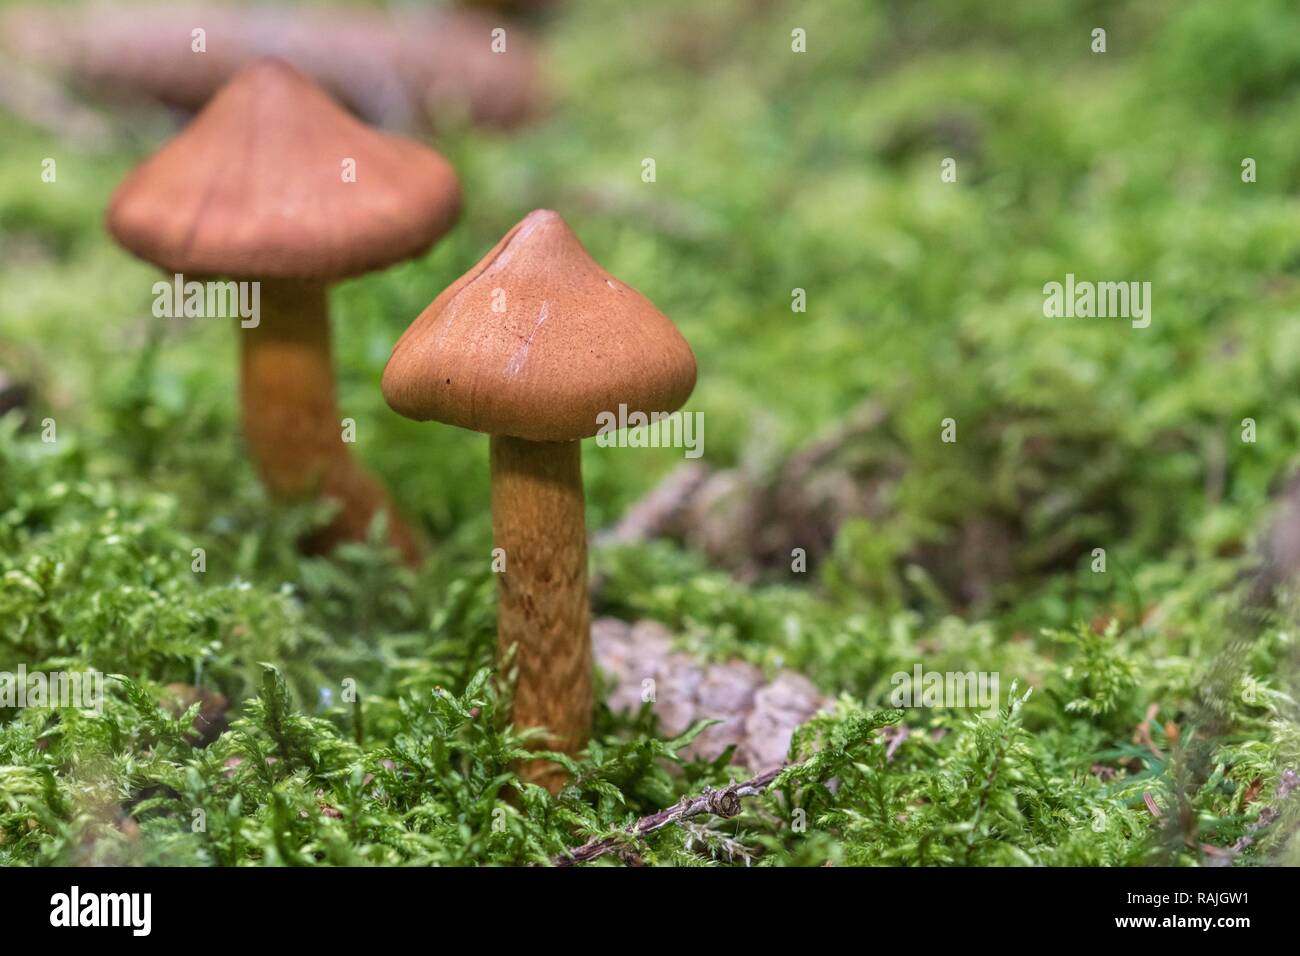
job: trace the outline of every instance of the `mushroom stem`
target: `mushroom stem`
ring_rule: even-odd
[[[520,728],[546,727],[550,734],[541,747],[573,754],[585,746],[590,730],[593,703],[589,597],[587,591],[587,550],[579,441],[539,442],[493,435],[491,439],[491,501],[495,545],[505,553],[505,571],[499,576],[499,653],[504,656],[514,645],[519,676],[513,698],[513,723]],[[527,763],[520,771],[523,778],[556,791],[564,784],[565,772],[553,762],[538,760]]]
[[[364,539],[375,511],[387,510],[389,539],[409,565],[418,562],[419,550],[411,531],[397,513],[383,485],[356,464],[343,442],[343,428],[336,403],[326,286],[319,282],[283,280],[261,281],[259,323],[251,327],[237,326],[241,355],[240,403],[246,439],[258,471],[273,498],[292,501],[317,495],[337,502],[340,508],[329,525],[315,533],[306,543],[310,550],[323,553],[342,541]]]

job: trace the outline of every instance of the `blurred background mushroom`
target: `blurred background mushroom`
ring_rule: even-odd
[[[421,131],[434,122],[464,120],[490,128],[511,129],[539,115],[543,102],[536,50],[526,33],[496,14],[474,11],[402,11],[223,4],[183,5],[99,3],[64,8],[22,6],[0,16],[0,45],[18,61],[53,71],[83,91],[154,100],[190,112],[197,111],[241,68],[259,57],[273,55],[292,63],[368,122],[391,130]],[[504,49],[492,50],[495,29],[506,30]]]
[[[416,563],[419,551],[414,536],[397,514],[383,486],[355,464],[345,445],[335,391],[326,290],[329,282],[378,269],[421,253],[450,229],[459,215],[461,190],[450,164],[432,149],[369,129],[347,113],[291,65],[271,57],[248,66],[231,81],[190,126],[139,167],[117,189],[106,215],[111,232],[126,249],[180,277],[223,276],[256,281],[263,314],[239,323],[241,354],[241,408],[248,447],[271,496],[288,501],[317,494],[340,505],[333,521],[310,540],[311,550],[326,550],[341,541],[364,539],[376,511],[386,511],[390,539],[408,563]]]

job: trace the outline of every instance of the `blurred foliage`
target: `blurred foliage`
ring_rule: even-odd
[[[599,612],[660,618],[701,658],[733,657],[803,671],[841,702],[800,731],[792,756],[808,761],[730,822],[661,830],[640,849],[649,863],[1189,864],[1252,833],[1238,861],[1296,857],[1293,805],[1272,828],[1248,829],[1300,756],[1291,614],[1242,625],[1236,583],[1272,490],[1293,467],[1300,442],[1300,140],[1300,9],[1281,0],[1044,4],[1035,0],[850,0],[629,4],[574,0],[542,24],[557,108],[545,123],[512,138],[452,128],[437,140],[463,177],[464,222],[422,260],[337,286],[331,298],[343,413],[357,420],[358,450],[437,546],[417,574],[375,544],[350,545],[328,559],[299,557],[292,542],[322,514],[266,502],[242,451],[235,406],[235,337],[225,323],[151,319],[152,269],[113,246],[100,223],[112,187],[164,132],[148,128],[103,154],[82,153],[0,114],[0,368],[36,386],[25,430],[12,414],[0,435],[0,670],[92,667],[115,675],[104,712],[0,710],[0,863],[533,863],[734,775],[725,762],[689,763],[655,735],[652,717],[598,714],[596,741],[558,797],[519,784],[509,768],[522,743],[498,718],[503,693],[491,673],[495,635],[484,437],[391,414],[377,386],[393,341],[423,307],[532,207],[559,208],[598,259],[673,316],[698,354],[701,380],[687,410],[706,414],[706,464],[725,468],[759,442],[772,454],[796,448],[869,395],[881,401],[908,468],[880,521],[847,525],[831,559],[804,582],[747,588],[665,543],[598,552]],[[962,616],[901,557],[972,513],[1017,517],[1019,578],[973,616]],[[998,671],[1007,689],[996,718],[943,709],[909,710],[881,735],[892,675],[921,661],[929,671]],[[590,526],[609,524],[678,460],[672,450],[621,451],[584,448]],[[1043,318],[1041,287],[1072,272],[1081,279],[1151,281],[1154,322]],[[231,728],[205,748],[194,745],[187,715],[161,705],[172,682],[200,685],[231,700]],[[1144,794],[1179,818],[1195,832],[1171,832],[1149,812]],[[958,421],[957,444],[937,440],[945,417]],[[790,53],[792,28],[807,30],[808,53]],[[939,182],[943,158],[957,159],[957,184]],[[58,158],[57,184],[38,177],[45,156]],[[1107,572],[1090,571],[1090,548],[1107,549]],[[1089,51],[1094,27],[1107,28],[1107,53]],[[656,159],[657,183],[640,181],[642,158]],[[806,289],[808,312],[791,312],[792,289]],[[56,420],[58,442],[39,440],[44,417]],[[1257,161],[1258,183],[1241,182],[1244,158]],[[1238,438],[1246,417],[1258,422],[1255,444]],[[191,571],[193,548],[205,549],[207,572]]]

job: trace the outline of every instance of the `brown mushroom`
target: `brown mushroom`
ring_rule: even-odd
[[[419,558],[415,537],[397,515],[383,486],[356,464],[345,448],[336,401],[328,318],[327,283],[377,269],[420,254],[450,229],[459,214],[460,196],[456,175],[447,161],[432,149],[367,128],[286,62],[266,58],[242,70],[181,133],[130,174],[114,194],[107,216],[109,230],[128,251],[186,279],[218,276],[259,282],[261,313],[256,324],[241,321],[241,402],[244,427],[252,456],[273,498],[294,499],[317,494],[340,504],[334,521],[308,544],[323,551],[340,541],[363,538],[376,511],[387,510],[391,541],[410,563]]]
[[[335,4],[316,9],[309,5],[187,3],[170,0],[166,3],[37,4],[0,10],[0,46],[8,56],[71,78],[77,86],[100,94],[145,96],[187,111],[197,111],[242,68],[262,56],[275,55],[292,63],[339,100],[372,123],[391,129],[427,129],[431,123],[464,118],[489,128],[513,129],[539,116],[545,104],[537,44],[526,31],[497,16],[483,12],[410,9],[352,9]],[[493,30],[508,30],[505,51],[493,50]],[[195,32],[203,30],[204,52],[194,51]]]
[[[538,209],[521,221],[473,268],[440,294],[399,340],[384,372],[383,391],[393,410],[416,420],[435,420],[489,434],[494,542],[505,554],[505,569],[499,579],[499,653],[515,648],[518,678],[513,701],[513,721],[520,728],[547,727],[547,748],[573,753],[586,744],[592,713],[590,614],[586,583],[587,555],[579,440],[600,431],[600,416],[626,405],[629,411],[670,413],[681,407],[695,386],[696,364],[689,346],[674,325],[645,298],[610,275],[593,260],[566,223],[556,212]],[[557,765],[538,760],[523,768],[524,777],[556,790],[564,780]]]

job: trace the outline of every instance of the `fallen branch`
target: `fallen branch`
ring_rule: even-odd
[[[787,768],[783,766],[763,772],[750,780],[731,784],[718,790],[707,788],[700,794],[686,797],[673,806],[637,820],[617,835],[593,840],[575,849],[568,850],[551,860],[555,866],[568,866],[589,861],[627,846],[631,841],[626,837],[640,837],[669,825],[706,813],[725,818],[735,817],[741,810],[740,798],[760,795]]]
[[[840,526],[855,518],[877,519],[887,515],[887,492],[901,477],[904,468],[883,427],[889,415],[884,404],[869,399],[852,410],[829,431],[781,461],[769,460],[770,441],[757,431],[737,467],[711,470],[697,462],[687,462],[668,474],[650,493],[632,506],[615,526],[595,536],[595,545],[626,545],[661,537],[681,542],[746,583],[766,574],[790,574],[793,548],[803,549],[810,565],[829,555]]]
[[[597,533],[593,542],[596,546],[615,545],[643,542],[664,534],[680,517],[687,504],[709,475],[708,468],[696,462],[686,462],[670,472],[658,485],[626,511],[622,518],[611,528]]]

